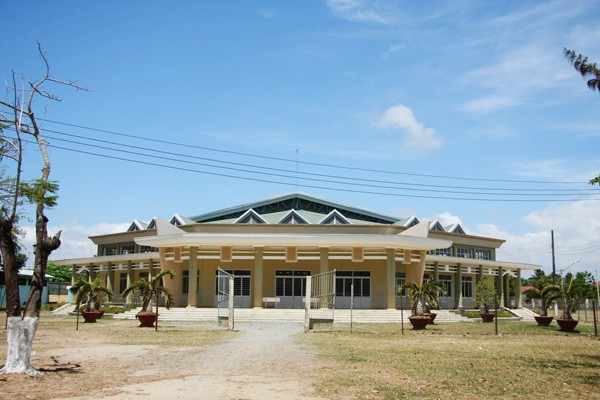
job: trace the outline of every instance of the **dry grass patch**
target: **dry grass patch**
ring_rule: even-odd
[[[41,318],[34,345],[36,355],[31,358],[33,366],[45,372],[43,376],[0,375],[0,399],[49,399],[83,395],[88,396],[104,388],[111,388],[129,384],[153,381],[169,377],[178,378],[193,373],[194,366],[185,362],[209,346],[227,340],[230,336],[225,331],[216,328],[216,322],[212,324],[161,323],[157,332],[152,328],[139,328],[137,321],[104,319],[92,324],[79,323],[79,331],[75,330],[76,322],[74,317],[51,317],[46,315]],[[4,364],[6,356],[6,332],[2,329],[0,333],[0,365]],[[0,322],[4,327],[5,317],[3,313]]]
[[[345,332],[318,333],[302,336],[300,340],[318,346],[322,357],[335,362],[335,366],[323,371],[323,379],[320,385],[321,394],[328,398],[393,399],[413,398],[434,399],[440,398],[465,399],[508,398],[531,399],[589,399],[600,398],[600,342],[593,335],[592,326],[583,326],[576,335],[557,332],[557,327],[541,328],[532,323],[500,322],[500,336],[495,336],[492,324],[465,323],[436,325],[419,332],[407,329],[402,337],[399,325],[362,325],[352,334]]]

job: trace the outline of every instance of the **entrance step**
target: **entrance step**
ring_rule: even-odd
[[[519,309],[510,309],[509,311],[521,318],[522,321],[535,321],[535,316],[539,315],[529,309],[525,308],[521,308]]]
[[[235,320],[241,322],[264,321],[282,321],[303,323],[305,314],[304,309],[263,309],[235,308]],[[173,308],[168,310],[159,308],[160,320],[167,321],[216,321],[219,314],[218,308]],[[352,319],[354,323],[400,323],[403,315],[405,324],[409,322],[410,311],[406,310],[403,313],[399,310],[353,310]],[[435,323],[468,322],[469,319],[458,314],[445,310],[436,310],[437,315]],[[350,323],[351,313],[349,309],[335,309],[334,314],[335,323]],[[142,309],[138,308],[116,315],[112,318],[121,319],[135,319],[135,315]],[[227,315],[227,310],[221,308],[220,315]]]

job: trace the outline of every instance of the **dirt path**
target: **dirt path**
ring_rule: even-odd
[[[72,397],[71,400],[95,398],[106,399],[234,399],[238,400],[263,399],[321,399],[314,394],[314,384],[322,366],[316,358],[312,350],[304,347],[294,340],[294,336],[302,332],[303,325],[294,323],[271,322],[267,323],[246,323],[237,325],[239,332],[230,332],[235,338],[225,343],[212,346],[201,352],[179,356],[180,369],[186,370],[185,378],[169,379],[169,371],[162,370],[160,361],[146,373],[157,374],[162,378],[151,382],[133,384],[122,386],[114,386],[108,390],[97,392],[90,396]]]

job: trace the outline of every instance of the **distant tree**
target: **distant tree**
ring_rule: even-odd
[[[595,298],[595,279],[591,272],[584,271],[576,273],[573,279],[573,291],[582,301],[586,299],[591,299]]]
[[[53,276],[52,281],[55,282],[71,282],[72,276],[72,267],[64,266],[58,266],[51,261],[49,261],[47,266],[46,273]]]
[[[18,84],[14,70],[8,88],[12,96],[9,100],[0,100],[0,123],[5,127],[0,134],[0,160],[12,162],[13,175],[7,175],[3,169],[0,193],[0,249],[2,254],[6,284],[7,340],[6,362],[0,373],[19,373],[40,374],[30,364],[32,345],[39,321],[42,294],[48,259],[51,253],[60,246],[60,232],[53,236],[48,236],[46,210],[56,205],[57,199],[58,184],[50,179],[51,164],[46,142],[41,132],[34,110],[34,100],[41,98],[56,101],[60,99],[49,91],[46,85],[55,84],[81,89],[76,83],[57,79],[50,74],[49,64],[38,42],[38,50],[46,70],[39,80],[30,80],[23,78]],[[17,234],[20,215],[22,207],[30,203],[35,209],[35,236],[34,265],[29,294],[24,311],[21,311],[18,284],[18,262],[17,257],[19,246]],[[42,158],[42,166],[39,178],[31,181],[22,180],[24,143],[25,136],[31,139]],[[5,131],[10,129],[11,137]]]
[[[27,260],[27,256],[25,254],[19,253],[16,256],[16,263],[17,271],[20,271],[25,265]],[[0,274],[0,285],[5,285],[5,281],[3,265],[2,263],[2,271]],[[1,261],[1,256],[0,259]]]
[[[579,72],[584,79],[588,79],[587,84],[588,88],[593,91],[595,90],[600,92],[600,69],[596,63],[590,63],[587,58],[580,54],[576,54],[575,51],[563,48],[563,52],[565,56],[575,69],[575,70]],[[590,179],[589,183],[593,185],[597,183],[600,184],[600,174],[594,178]]]

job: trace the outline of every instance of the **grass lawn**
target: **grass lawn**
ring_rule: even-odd
[[[300,340],[318,348],[322,357],[329,361],[331,366],[323,371],[319,388],[321,395],[327,398],[390,399],[418,398],[423,399],[475,399],[498,398],[539,399],[600,399],[600,341],[596,338],[591,323],[577,326],[578,333],[569,334],[558,332],[555,321],[551,327],[539,327],[532,322],[500,321],[499,326],[500,336],[495,335],[494,324],[468,323],[454,323],[429,326],[426,331],[412,331],[410,325],[405,326],[405,335],[401,334],[400,325],[394,324],[357,326],[351,335],[349,331],[323,332],[300,336]]]

